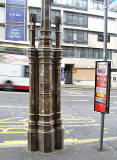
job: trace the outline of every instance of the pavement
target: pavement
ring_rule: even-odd
[[[50,153],[31,152],[27,150],[27,146],[20,146],[10,147],[0,148],[0,160],[117,160],[117,141],[110,141],[108,142],[104,142],[103,147],[103,151],[99,151],[98,146],[99,148],[99,144],[97,143],[91,143],[79,144],[65,145],[63,150],[57,150],[51,153]]]
[[[83,85],[69,84],[64,84],[60,86],[63,88],[70,88],[83,89],[93,89],[94,91],[95,87],[96,86],[87,85]],[[115,87],[110,87],[110,90],[117,90],[117,88]]]
[[[117,160],[117,140],[115,136],[115,139],[105,140],[103,144],[103,151],[99,151],[99,142],[92,142],[78,143],[72,142],[68,144],[65,143],[64,148],[61,150],[55,150],[54,152],[50,153],[43,153],[36,151],[38,152],[32,152],[28,151],[27,146],[28,145],[14,145],[0,146],[0,160]],[[73,85],[67,87],[71,88],[75,88],[77,87]],[[77,86],[79,88],[81,88],[81,86]],[[86,88],[85,86],[84,88]],[[88,86],[87,88],[89,88]]]

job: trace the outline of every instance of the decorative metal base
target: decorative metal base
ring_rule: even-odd
[[[47,133],[42,132],[38,132],[38,137],[39,147],[39,151],[45,153],[53,152],[55,149],[55,131],[51,131],[53,132],[45,132]]]
[[[63,129],[57,129],[55,132],[55,149],[62,149],[64,145],[64,134]]]
[[[38,149],[38,143],[37,136],[37,132],[32,132],[28,131],[28,150],[31,151],[37,151]]]

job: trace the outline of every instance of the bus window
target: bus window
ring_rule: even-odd
[[[28,79],[29,75],[29,67],[30,66],[26,65],[24,67],[24,77],[27,77]]]

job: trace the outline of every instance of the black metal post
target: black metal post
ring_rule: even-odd
[[[107,8],[108,4],[107,0],[104,0],[104,42],[103,57],[104,61],[107,61],[107,55],[108,57],[107,48],[107,16],[108,6]],[[103,142],[104,128],[104,121],[105,113],[101,113],[101,123],[100,138],[100,143],[99,150],[102,151],[103,149]]]

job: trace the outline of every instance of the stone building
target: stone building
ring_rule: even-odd
[[[95,73],[95,61],[103,60],[103,45],[104,37],[103,39],[104,25],[104,4],[103,0],[53,0],[51,15],[51,19],[52,25],[51,33],[53,40],[53,48],[55,44],[55,27],[54,22],[55,16],[61,16],[62,20],[61,29],[61,43],[63,52],[63,56],[61,68],[61,80],[62,84],[76,84],[83,85],[85,84],[94,85]],[[29,14],[33,13],[37,14],[36,33],[35,39],[37,47],[38,45],[40,34],[41,8],[41,0],[1,0],[0,3],[0,19],[0,32],[1,30],[0,38],[2,41],[9,40],[29,41],[30,37],[29,36],[29,29],[30,25],[29,20]],[[116,60],[117,58],[117,12],[108,11],[108,60],[112,60],[112,68],[117,68]],[[117,80],[117,76],[116,72],[112,74],[112,84],[116,86]],[[20,33],[16,33],[13,36],[12,33],[15,30]],[[14,18],[12,18],[14,14]]]

